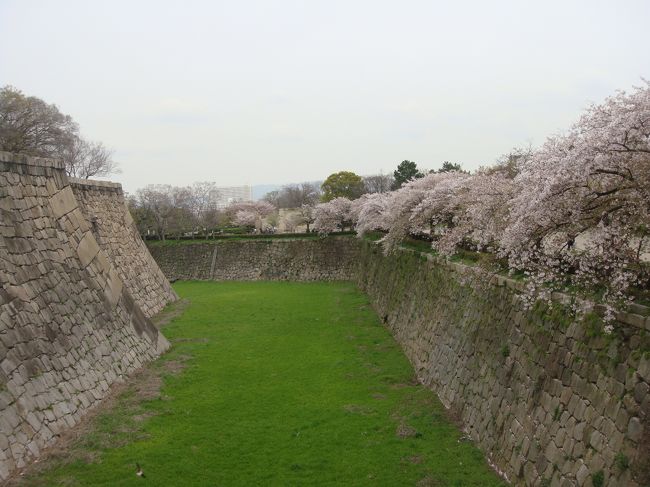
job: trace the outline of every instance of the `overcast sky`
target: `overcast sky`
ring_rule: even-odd
[[[208,179],[223,185],[283,183],[322,179],[341,169],[364,174],[391,172],[402,159],[411,159],[423,168],[436,168],[446,159],[473,170],[517,146],[542,143],[546,136],[566,129],[590,102],[599,102],[618,89],[628,89],[650,76],[650,1],[519,1],[283,1],[143,1],[0,0],[0,85],[9,84],[56,105],[80,124],[83,135],[112,147],[123,171],[114,177],[130,192],[149,183],[187,184]]]

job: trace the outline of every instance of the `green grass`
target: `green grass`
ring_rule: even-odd
[[[139,486],[378,485],[495,486],[504,484],[489,468],[479,450],[462,437],[433,393],[415,382],[412,368],[400,349],[369,306],[368,300],[350,283],[303,283],[265,282],[251,283],[181,282],[174,285],[179,295],[192,301],[184,313],[165,327],[164,332],[173,344],[173,349],[150,368],[163,374],[161,397],[134,404],[132,387],[119,397],[114,408],[98,417],[93,431],[70,450],[84,449],[87,458],[64,459],[36,477],[27,478],[27,485]],[[186,368],[177,374],[164,373],[181,360]],[[136,478],[134,463],[140,463],[147,478]]]

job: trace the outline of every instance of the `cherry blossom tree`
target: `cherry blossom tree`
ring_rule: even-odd
[[[449,172],[447,173],[431,173],[423,177],[406,183],[399,189],[389,194],[384,214],[385,220],[385,225],[388,230],[387,235],[382,240],[385,252],[389,253],[393,251],[410,235],[431,237],[435,226],[441,219],[436,211],[441,209],[427,208],[427,204],[431,205],[435,204],[436,194],[441,195],[457,182],[468,176],[458,172]],[[424,203],[426,199],[429,203]]]
[[[354,221],[359,236],[374,229],[387,232],[382,241],[385,252],[392,252],[408,235],[431,240],[433,248],[444,255],[451,255],[462,249],[490,251],[506,260],[511,270],[524,272],[527,277],[527,290],[523,297],[530,303],[539,298],[547,298],[553,290],[570,287],[587,293],[600,292],[600,299],[612,308],[630,300],[630,287],[650,288],[650,82],[628,93],[620,92],[599,105],[592,105],[565,134],[551,137],[538,149],[515,150],[500,159],[496,166],[480,169],[472,174],[454,170],[429,174],[421,178],[412,180],[393,192],[366,195],[352,202],[342,199],[316,207],[316,224],[321,233],[342,229],[347,221]]]
[[[355,225],[355,229],[360,237],[371,231],[387,231],[388,227],[385,217],[390,196],[390,193],[382,192],[384,193],[376,193],[366,194],[357,199],[352,202],[351,211],[351,218]]]
[[[325,234],[337,231],[341,231],[352,225],[351,218],[351,201],[343,197],[337,197],[328,202],[317,205],[314,210],[314,222],[313,226],[316,231],[322,234]]]
[[[591,106],[567,134],[552,137],[525,162],[515,180],[521,189],[510,202],[511,220],[501,241],[502,254],[508,257],[510,267],[528,272],[530,284],[541,290],[543,284],[577,285],[589,289],[604,286],[604,301],[611,302],[621,301],[630,285],[648,286],[648,268],[641,258],[648,245],[650,222],[650,83],[645,82],[645,86],[637,88],[631,93],[620,92],[600,105]]]
[[[311,204],[304,204],[298,208],[297,213],[295,216],[295,225],[306,225],[306,232],[310,234],[310,226],[314,223],[315,219],[314,210],[315,206]]]
[[[246,201],[234,203],[227,208],[227,212],[231,217],[233,221],[236,225],[246,227],[260,231],[264,228],[264,224],[263,219],[269,216],[275,211],[275,207],[270,202],[263,201]]]
[[[423,199],[411,210],[410,219],[411,229],[418,229],[420,234],[427,233],[434,243],[435,248],[435,240],[452,233],[457,224],[458,217],[462,214],[464,201],[463,197],[471,185],[467,183],[470,178],[468,174],[457,171],[446,171],[431,176],[431,186],[423,194]]]
[[[475,175],[458,178],[446,193],[439,191],[438,201],[445,213],[434,217],[439,223],[432,247],[444,255],[452,255],[461,248],[483,251],[497,251],[504,231],[510,221],[510,209],[509,202],[517,192],[518,187],[511,177],[504,171],[491,169],[480,169]]]

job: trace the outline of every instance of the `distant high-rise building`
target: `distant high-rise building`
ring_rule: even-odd
[[[252,201],[252,189],[250,185],[242,185],[244,186],[221,187],[216,188],[219,194],[216,205],[218,209],[222,209],[235,202],[242,201]]]

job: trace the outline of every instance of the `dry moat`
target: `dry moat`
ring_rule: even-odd
[[[182,282],[175,285],[180,296],[191,302],[181,315],[162,328],[173,349],[138,375],[84,428],[83,435],[54,457],[31,469],[41,471],[24,479],[25,485],[142,485],[143,480],[134,474],[139,464],[149,485],[360,485],[479,486],[502,485],[502,481],[489,467],[479,449],[455,426],[434,393],[418,383],[406,357],[371,308],[368,299],[349,283],[232,283]]]

